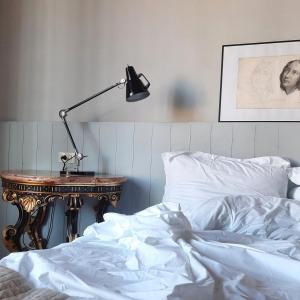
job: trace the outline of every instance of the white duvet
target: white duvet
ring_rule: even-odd
[[[109,213],[105,215],[105,222],[89,226],[85,231],[83,236],[68,244],[63,244],[51,249],[11,254],[0,261],[0,265],[8,267],[21,273],[36,287],[43,287],[60,291],[77,299],[148,299],[188,300],[231,299],[300,299],[300,201],[268,197],[232,196],[215,198],[191,207],[182,207],[184,213],[173,203],[163,203],[149,208],[131,216]]]

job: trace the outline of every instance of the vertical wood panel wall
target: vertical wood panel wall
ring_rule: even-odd
[[[285,123],[152,123],[97,123],[71,123],[70,127],[79,149],[89,156],[83,162],[81,167],[86,170],[91,170],[102,173],[127,176],[128,180],[124,187],[121,200],[115,212],[130,214],[160,202],[164,191],[164,173],[160,153],[167,151],[201,151],[241,158],[268,155],[278,155],[291,159],[294,164],[299,165],[300,161],[300,140],[292,137],[292,133],[300,130],[300,125]],[[61,164],[58,160],[58,151],[73,151],[63,126],[60,122],[0,122],[0,170],[24,169],[57,171],[61,169]],[[49,243],[50,247],[63,242],[66,234],[65,205],[64,201],[57,201],[54,222],[54,228]],[[15,224],[17,217],[17,208],[0,201],[0,227],[9,224]],[[86,200],[82,209],[79,220],[80,232],[95,220],[92,209],[92,200]],[[8,253],[0,242],[0,255],[4,256]],[[44,231],[45,236],[48,230],[48,223]]]

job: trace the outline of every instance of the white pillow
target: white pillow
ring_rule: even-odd
[[[291,189],[288,193],[288,198],[291,199],[300,200],[300,187],[295,187]]]
[[[287,195],[287,188],[288,182],[287,171],[290,164],[287,160],[279,157],[263,157],[248,159],[235,159],[222,156],[199,152],[168,152],[162,154],[166,178],[165,191],[163,201],[177,202],[182,205],[187,204],[192,200],[206,200],[216,196],[227,195],[252,195],[281,197],[285,198]]]
[[[290,180],[294,183],[298,185],[300,185],[300,167],[292,167],[294,168],[289,168],[288,176]]]

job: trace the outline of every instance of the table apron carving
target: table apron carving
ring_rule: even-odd
[[[97,222],[103,222],[103,216],[109,205],[116,206],[121,194],[122,183],[126,180],[121,176],[119,182],[109,185],[109,183],[95,185],[86,183],[80,184],[71,182],[67,184],[38,184],[19,182],[15,180],[7,180],[1,173],[3,190],[3,200],[17,207],[19,214],[18,220],[15,225],[7,225],[2,232],[3,240],[6,247],[10,252],[23,251],[34,249],[43,249],[47,247],[47,243],[51,232],[49,232],[46,240],[42,235],[42,228],[46,220],[50,210],[54,211],[55,207],[56,201],[63,200],[67,202],[67,209],[65,213],[67,218],[67,234],[66,241],[70,242],[78,236],[78,214],[83,204],[83,198],[94,198],[98,200],[94,208]]]

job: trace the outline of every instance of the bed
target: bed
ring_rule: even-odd
[[[105,214],[103,223],[96,223],[86,228],[83,235],[71,243],[66,243],[50,249],[13,253],[0,260],[0,266],[14,271],[26,278],[31,286],[37,289],[47,289],[61,293],[61,299],[157,299],[179,300],[236,299],[299,299],[300,283],[300,200],[287,198],[288,180],[292,179],[296,184],[299,177],[299,168],[291,168],[288,161],[279,157],[263,157],[251,159],[236,159],[199,152],[192,153],[180,152],[172,153],[163,153],[163,159],[166,176],[165,194],[160,204],[150,207],[133,215],[125,215],[114,213]]]

